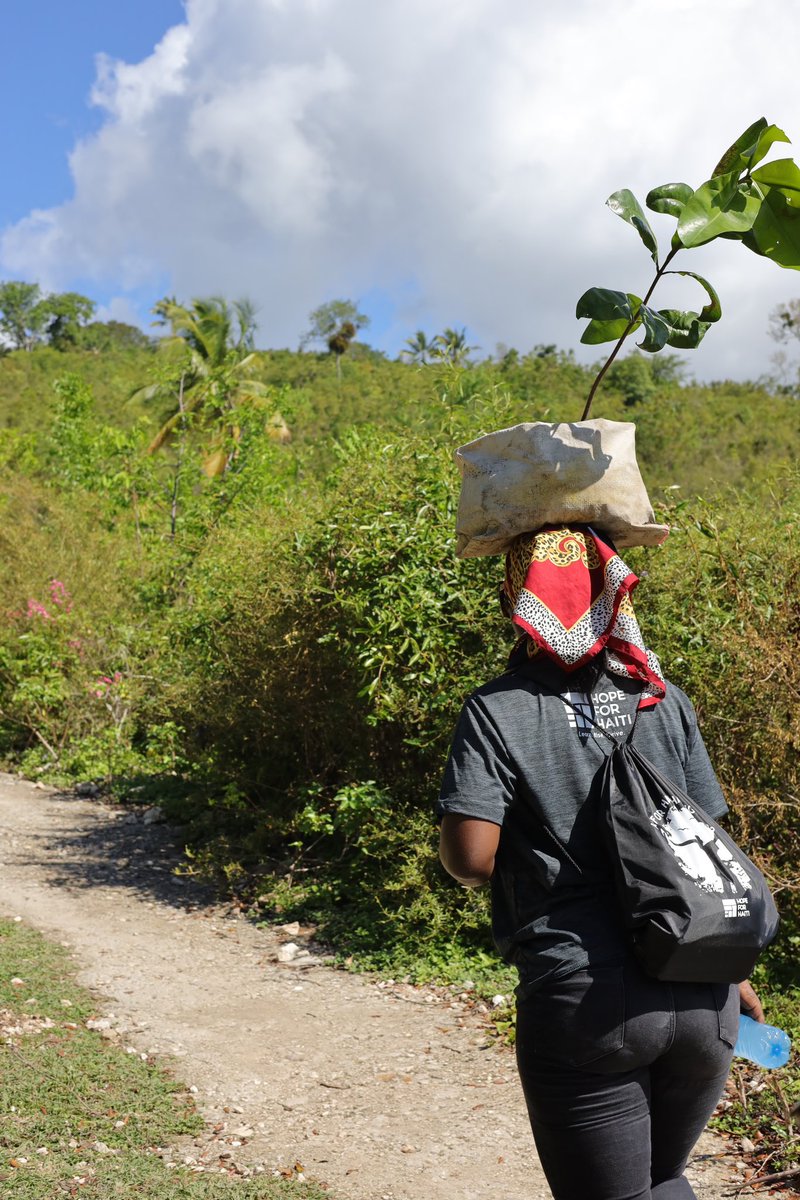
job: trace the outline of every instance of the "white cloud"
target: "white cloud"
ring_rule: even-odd
[[[157,112],[159,105],[169,97],[181,95],[185,90],[191,40],[190,30],[185,24],[170,29],[164,36],[152,55],[138,65],[130,65],[114,59],[103,53],[97,55],[97,78],[91,94],[92,103],[106,110],[109,115],[130,128],[134,128],[153,112]]]
[[[168,278],[175,295],[249,295],[259,305],[262,343],[295,345],[311,308],[332,297],[384,292],[395,311],[383,343],[393,352],[422,321],[430,330],[464,323],[487,352],[499,340],[526,349],[539,341],[577,348],[580,329],[573,316],[576,298],[592,283],[638,291],[647,286],[649,260],[634,233],[602,206],[606,195],[624,185],[639,193],[676,176],[695,185],[708,175],[724,146],[762,112],[800,140],[800,108],[790,47],[800,35],[800,12],[783,5],[778,35],[764,5],[751,0],[677,0],[658,12],[644,0],[575,1],[559,8],[512,0],[386,0],[188,0],[185,23],[169,30],[151,56],[137,65],[100,60],[93,100],[107,116],[99,132],[76,146],[71,158],[75,196],[59,208],[35,212],[5,231],[0,248],[3,270],[57,288],[92,279],[122,295]],[[720,291],[727,314],[688,363],[698,374],[754,376],[765,369],[772,346],[765,334],[770,306],[800,291],[800,280],[729,243],[683,257],[683,266],[708,272]],[[695,304],[694,284],[680,280],[680,301]],[[654,219],[666,242],[672,225]]]
[[[135,304],[127,296],[116,296],[110,298],[106,304],[99,305],[93,319],[97,321],[105,322],[114,321],[130,325],[139,325],[141,318],[139,312]],[[153,333],[149,328],[147,333]]]

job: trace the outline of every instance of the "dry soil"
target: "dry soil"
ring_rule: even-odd
[[[177,1073],[194,1091],[210,1126],[196,1144],[173,1152],[210,1168],[235,1161],[246,1171],[261,1166],[324,1181],[339,1200],[546,1200],[550,1195],[535,1155],[511,1052],[488,1035],[486,1015],[452,992],[372,979],[332,968],[314,948],[305,956],[303,930],[264,930],[216,904],[196,886],[172,873],[181,852],[177,832],[120,809],[0,775],[0,912],[21,918],[72,949],[80,969],[80,980],[97,994],[99,1027],[138,1051],[174,1060]],[[706,1133],[696,1149],[688,1173],[701,1200],[718,1200],[740,1183],[735,1148]],[[290,940],[301,948],[301,955],[286,963],[278,961],[279,948]]]

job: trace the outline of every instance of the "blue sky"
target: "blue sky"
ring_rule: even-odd
[[[102,52],[134,62],[146,56],[170,25],[183,19],[183,4],[175,0],[30,0],[3,6],[3,67],[0,73],[0,111],[7,116],[0,123],[0,160],[3,164],[3,183],[0,192],[0,227],[17,221],[34,208],[45,208],[64,202],[73,192],[67,157],[77,139],[99,128],[103,116],[87,102],[96,73],[94,56]]]
[[[680,178],[697,187],[732,139],[761,114],[784,128],[800,152],[800,103],[793,50],[800,42],[800,9],[756,0],[672,0],[654,28],[649,0],[575,0],[568,6],[533,5],[521,0],[273,0],[74,0],[6,5],[0,131],[4,175],[0,198],[0,277],[33,280],[50,290],[78,289],[102,304],[101,315],[148,324],[150,305],[162,295],[250,297],[259,309],[260,345],[297,345],[311,310],[330,298],[351,298],[373,318],[367,339],[393,355],[414,331],[466,326],[469,340],[488,355],[500,342],[524,350],[552,342],[591,362],[600,352],[580,346],[574,303],[593,284],[645,294],[651,265],[635,234],[603,206],[610,192],[629,186],[641,197],[654,185]],[[725,316],[685,363],[698,378],[755,378],[770,368],[769,310],[800,291],[800,280],[729,242],[686,253],[677,265],[707,275],[720,291]],[[659,284],[659,306],[699,308],[705,299],[686,278]],[[673,225],[656,216],[656,232],[666,245]],[[769,14],[780,10],[779,37]]]

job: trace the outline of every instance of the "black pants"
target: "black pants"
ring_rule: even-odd
[[[696,1195],[683,1173],[690,1153],[724,1088],[738,1029],[739,1005],[736,985],[667,984],[648,978],[633,961],[624,966],[608,966],[578,971],[560,981],[550,981],[518,1005],[517,1044],[518,1066],[538,1153],[555,1200],[689,1200]]]

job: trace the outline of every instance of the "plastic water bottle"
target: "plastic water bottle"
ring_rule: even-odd
[[[777,1068],[783,1066],[788,1060],[792,1043],[787,1033],[776,1027],[755,1021],[741,1013],[738,1036],[733,1055],[745,1058],[765,1068]]]

